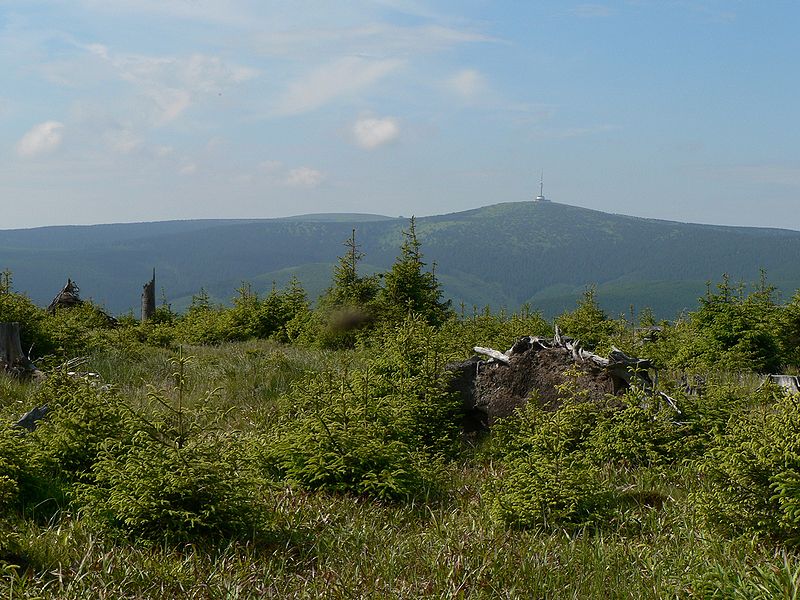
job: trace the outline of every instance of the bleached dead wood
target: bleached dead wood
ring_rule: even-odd
[[[476,353],[485,355],[490,357],[507,365],[509,365],[510,361],[509,357],[505,354],[499,351],[493,349],[476,346],[474,350]]]
[[[788,375],[767,375],[762,382],[761,387],[762,387],[768,382],[772,382],[785,390],[791,394],[795,394],[800,393],[800,377]]]

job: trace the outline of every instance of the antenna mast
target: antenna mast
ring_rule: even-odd
[[[543,193],[543,170],[541,171],[540,180],[540,192],[538,196],[536,197],[535,201],[538,202],[546,202],[548,201],[545,197]]]

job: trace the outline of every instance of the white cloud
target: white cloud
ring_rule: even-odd
[[[315,110],[336,99],[354,94],[371,86],[404,64],[404,61],[391,59],[385,60],[377,60],[358,57],[345,57],[318,68],[289,84],[288,89],[279,97],[274,109],[275,115],[295,115]]]
[[[179,170],[179,174],[184,175],[190,175],[194,174],[197,170],[197,165],[191,161],[187,163],[183,164]]]
[[[319,185],[324,178],[324,174],[316,169],[304,166],[292,169],[288,172],[284,181],[287,186],[294,187],[315,187]]]
[[[57,121],[45,121],[31,128],[19,141],[16,146],[17,154],[22,157],[31,157],[52,152],[61,144],[64,125]]]
[[[353,134],[357,144],[363,148],[370,150],[391,142],[399,136],[400,132],[400,128],[397,122],[394,118],[387,117],[385,118],[361,118],[353,125]]]
[[[471,69],[463,69],[447,80],[447,85],[450,90],[465,98],[471,98],[484,91],[486,86],[484,78],[477,70]]]

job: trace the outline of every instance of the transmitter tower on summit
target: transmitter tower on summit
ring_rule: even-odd
[[[549,202],[549,199],[546,198],[543,193],[543,171],[541,172],[540,181],[540,188],[539,195],[535,198],[535,202]]]

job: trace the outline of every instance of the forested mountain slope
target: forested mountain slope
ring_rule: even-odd
[[[707,284],[727,272],[733,280],[756,281],[761,267],[786,296],[800,286],[800,231],[698,225],[614,215],[561,204],[524,202],[499,204],[468,211],[417,219],[417,229],[427,263],[436,265],[436,273],[455,305],[515,308],[526,302],[550,315],[572,306],[586,285],[596,284],[601,305],[613,313],[651,306],[660,316],[671,317],[684,308],[694,307]],[[230,299],[241,282],[250,281],[259,290],[269,289],[274,281],[280,286],[296,274],[314,299],[329,283],[332,265],[344,250],[343,243],[354,227],[365,255],[364,270],[388,269],[397,254],[406,220],[372,215],[309,215],[284,219],[254,220],[205,220],[46,228],[0,231],[0,267],[12,270],[16,289],[26,291],[38,304],[48,303],[69,276],[78,282],[84,296],[106,305],[111,312],[123,312],[138,305],[141,286],[156,267],[158,288],[180,309],[202,287],[221,302]]]

